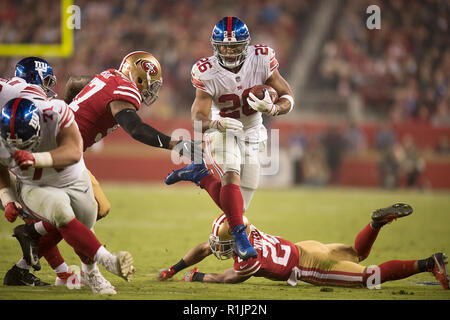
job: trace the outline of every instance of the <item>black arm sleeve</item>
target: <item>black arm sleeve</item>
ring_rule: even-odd
[[[141,142],[150,146],[162,148],[169,149],[169,143],[172,139],[170,137],[165,135],[144,122],[142,122],[141,118],[137,115],[136,111],[130,108],[122,110],[115,115],[115,119],[120,126],[129,134],[136,140]]]

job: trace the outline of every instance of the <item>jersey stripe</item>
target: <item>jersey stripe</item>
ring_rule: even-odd
[[[139,91],[131,87],[125,86],[119,86],[116,88],[121,89],[128,90],[132,92],[133,92],[140,97],[141,95]]]
[[[17,109],[19,102],[20,104],[21,98],[17,98],[14,103],[13,106],[12,112],[11,113],[10,126],[10,130],[11,138],[14,139],[15,139],[15,127],[14,129],[15,116]]]
[[[197,79],[193,77],[191,77],[191,81],[194,87],[195,87],[204,91],[206,91],[206,88],[203,82],[202,81]]]
[[[248,268],[239,270],[234,270],[241,275],[251,275],[255,273],[259,270],[261,266],[259,261],[256,261],[255,263]]]
[[[129,96],[136,100],[137,104],[140,105],[141,101],[140,97],[138,98],[135,94],[123,91],[117,90],[116,90],[112,93],[115,94]]]
[[[278,67],[279,65],[279,64],[276,58],[274,56],[270,61],[270,71],[272,71]]]

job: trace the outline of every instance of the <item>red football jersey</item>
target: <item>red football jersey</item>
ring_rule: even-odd
[[[69,106],[75,114],[75,118],[82,136],[85,150],[114,130],[118,128],[118,125],[108,108],[108,104],[112,101],[117,100],[122,100],[132,103],[138,111],[142,100],[140,93],[136,85],[126,78],[118,71],[114,69],[109,69],[97,75],[92,79],[74,99]]]
[[[294,267],[298,266],[299,258],[299,253],[297,247],[291,242],[276,236],[265,234],[252,225],[251,224],[249,240],[250,242],[258,253],[258,257],[244,261],[236,255],[234,257],[234,270],[241,275],[250,275],[258,277],[263,277],[277,281],[284,281],[288,280],[292,270]]]

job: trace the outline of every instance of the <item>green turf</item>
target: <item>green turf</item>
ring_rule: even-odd
[[[380,290],[354,289],[332,287],[322,288],[303,283],[296,287],[289,287],[283,282],[276,282],[261,278],[252,278],[243,284],[229,285],[179,282],[185,272],[178,273],[171,282],[156,282],[158,270],[178,262],[188,250],[200,242],[207,241],[212,221],[221,213],[202,189],[186,183],[179,186],[103,185],[104,191],[112,203],[111,214],[96,225],[96,234],[110,251],[127,250],[133,254],[137,271],[133,280],[128,283],[110,274],[101,267],[102,273],[117,287],[118,295],[110,297],[95,295],[87,288],[69,290],[64,287],[6,287],[0,284],[0,299],[95,299],[222,300],[233,300],[237,299],[262,300],[378,299],[399,300],[411,299],[450,300],[450,291],[443,291],[440,286],[423,286],[412,282],[435,281],[431,274],[423,273],[404,280],[384,283]],[[405,260],[423,258],[440,251],[450,253],[450,193],[425,193],[417,191],[385,191],[365,189],[300,189],[261,189],[256,192],[247,215],[252,223],[266,233],[277,235],[294,242],[311,239],[325,243],[336,242],[352,244],[356,235],[369,221],[371,210],[398,202],[405,202],[413,205],[414,213],[387,226],[381,231],[369,257],[363,265],[377,264],[394,259]],[[3,217],[0,221],[0,279],[19,257],[19,245],[11,235],[11,231],[20,221],[10,225]],[[220,272],[232,265],[231,260],[219,261],[212,256],[197,265],[202,272]],[[69,265],[79,264],[77,257],[66,243],[61,243],[60,249]],[[41,259],[42,270],[35,274],[45,281],[54,282],[54,275],[46,261]]]

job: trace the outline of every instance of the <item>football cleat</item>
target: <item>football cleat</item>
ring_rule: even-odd
[[[246,225],[242,224],[238,225],[233,228],[232,233],[234,237],[235,247],[235,251],[238,256],[245,261],[251,258],[255,258],[257,257],[257,253],[256,251],[250,243],[246,231],[245,233]]]
[[[433,268],[429,270],[441,284],[444,290],[449,290],[449,285],[450,277],[447,271],[446,265],[448,264],[446,255],[442,253],[436,253],[431,256],[431,257],[434,261],[434,266]]]
[[[36,270],[40,270],[41,266],[39,261],[38,246],[39,239],[35,239],[28,233],[26,229],[26,225],[20,225],[14,228],[13,235],[19,242],[23,253],[23,256],[28,265],[32,266]]]
[[[195,268],[191,270],[186,273],[184,278],[181,280],[179,281],[182,282],[192,282],[193,275],[197,272],[198,272],[199,269],[196,266]]]
[[[385,208],[378,209],[373,211],[371,217],[373,222],[379,225],[383,225],[389,223],[398,218],[401,218],[409,215],[413,212],[413,208],[410,205],[402,203],[397,203],[393,205]]]
[[[158,274],[157,279],[159,281],[163,281],[167,280],[171,278],[175,275],[175,271],[171,268],[166,268],[164,269],[160,269]]]
[[[195,183],[195,184],[199,185],[202,178],[206,176],[211,174],[205,163],[204,164],[203,160],[201,164],[197,164],[193,162],[187,166],[178,170],[173,171],[166,177],[165,182],[168,186],[169,185],[176,183],[180,181],[190,181]]]
[[[105,267],[108,271],[122,278],[127,281],[130,281],[132,277],[135,272],[135,269],[133,265],[133,260],[132,255],[128,252],[124,251],[120,251],[117,255],[110,255],[103,257],[105,258],[100,259],[99,263]]]
[[[6,286],[51,286],[50,284],[42,281],[36,276],[29,272],[29,270],[20,268],[15,265],[6,273],[3,283]]]
[[[104,278],[98,269],[95,269],[90,272],[81,274],[81,282],[85,285],[89,286],[95,294],[104,294],[113,295],[117,294],[117,292],[110,282]]]

